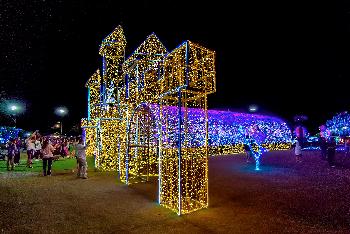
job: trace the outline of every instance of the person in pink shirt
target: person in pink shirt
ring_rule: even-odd
[[[53,153],[55,151],[55,147],[52,146],[48,139],[45,139],[45,140],[42,147],[42,151],[43,159],[42,158],[43,164],[43,176],[47,176],[45,175],[51,176],[51,172],[52,160],[54,156]],[[47,167],[47,171],[46,169]]]

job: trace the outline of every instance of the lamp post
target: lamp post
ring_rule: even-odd
[[[15,105],[12,105],[10,106],[11,116],[14,122],[15,126],[16,129],[16,110],[19,108]]]
[[[63,117],[68,114],[68,109],[65,107],[58,107],[58,109],[57,107],[55,111],[56,115],[57,115],[61,117],[60,126],[60,133],[62,136],[63,132]]]
[[[11,117],[14,122],[15,128],[18,126],[16,126],[17,124],[17,114],[21,113],[23,110],[22,106],[17,104],[11,103],[13,104],[9,104],[8,107],[9,113]]]

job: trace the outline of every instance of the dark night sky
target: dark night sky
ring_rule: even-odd
[[[327,4],[305,1],[276,1],[268,3],[264,1],[236,1],[230,2],[208,1],[210,3],[185,1],[127,1],[123,2],[110,0],[89,1],[77,0],[0,0],[0,87],[8,96],[20,98],[27,103],[27,111],[18,120],[18,126],[27,129],[46,129],[57,120],[53,109],[59,105],[66,105],[70,112],[65,121],[68,127],[86,116],[86,91],[84,84],[92,73],[103,64],[98,52],[99,44],[118,24],[122,24],[128,44],[128,56],[150,33],[155,32],[169,51],[187,39],[217,51],[217,92],[209,97],[209,107],[236,110],[247,110],[247,106],[252,103],[257,104],[263,113],[273,113],[291,121],[294,114],[304,114],[309,116],[308,123],[311,131],[338,112],[350,109],[350,28],[350,4],[345,1],[331,1]]]

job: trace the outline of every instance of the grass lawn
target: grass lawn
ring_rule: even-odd
[[[58,172],[62,172],[72,170],[76,168],[76,160],[73,156],[73,158],[64,158],[60,157],[59,160],[53,161],[52,168],[53,173]],[[42,172],[42,160],[37,160],[33,159],[33,168],[30,168],[26,167],[27,158],[27,154],[25,153],[21,153],[20,162],[20,164],[16,166],[15,167],[14,171],[19,172]],[[3,172],[7,171],[6,160],[0,160],[0,172]],[[94,158],[88,156],[87,160],[88,164],[88,168],[94,168]]]
[[[303,152],[302,163],[296,163],[294,151],[284,151],[268,152],[263,156],[260,171],[254,171],[255,163],[247,163],[244,154],[209,158],[209,208],[200,210],[187,215],[179,216],[157,203],[158,195],[158,182],[156,177],[145,183],[139,183],[127,186],[119,180],[116,172],[106,172],[94,171],[93,158],[89,158],[88,179],[78,179],[71,170],[75,168],[75,159],[64,159],[54,162],[52,178],[41,176],[41,161],[35,162],[34,168],[16,167],[17,171],[21,170],[26,172],[6,172],[5,161],[0,161],[0,233],[145,233],[199,233],[312,233],[349,234],[350,226],[350,157],[346,157],[341,153],[336,153],[336,168],[330,167],[327,161],[321,159],[318,151]],[[21,161],[25,164],[25,154]]]

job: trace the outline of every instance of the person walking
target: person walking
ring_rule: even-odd
[[[20,152],[22,145],[22,143],[20,137],[19,137],[15,140],[16,148],[17,148],[14,159],[14,164],[17,165],[20,163]]]
[[[301,144],[299,140],[297,140],[296,143],[295,148],[295,152],[296,162],[300,163],[301,161],[302,163],[301,157],[302,159],[302,152],[301,148],[302,150]]]
[[[43,176],[51,176],[51,172],[52,160],[54,156],[53,155],[53,151],[54,153],[55,149],[51,144],[49,141],[50,140],[45,139],[42,147],[42,151],[43,159],[42,158],[43,164]]]
[[[35,149],[35,135],[34,137],[33,135],[26,139],[26,140],[27,158],[28,156],[27,161],[27,167],[32,168],[32,160],[34,155]]]
[[[86,149],[88,145],[84,145],[83,143],[83,139],[81,138],[80,137],[78,143],[76,146],[76,156],[78,164],[78,166],[77,177],[80,178],[87,179],[87,170],[86,153]]]

